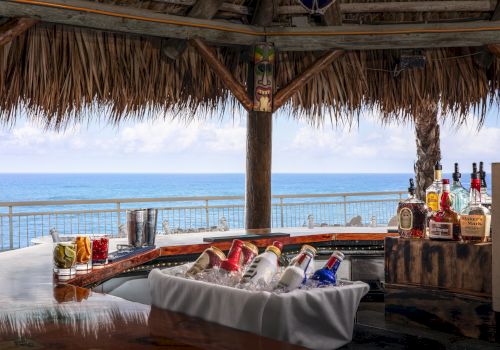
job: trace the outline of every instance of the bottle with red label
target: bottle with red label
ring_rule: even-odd
[[[336,285],[337,283],[336,278],[336,274],[339,267],[341,263],[345,257],[343,253],[339,251],[334,251],[327,262],[324,267],[320,269],[315,272],[311,279],[317,281],[321,285],[325,286],[330,285]]]
[[[307,281],[307,272],[310,266],[314,264],[314,257],[316,254],[316,249],[313,247],[308,245],[304,245],[301,250],[301,251],[292,261],[290,265],[286,268],[281,277],[278,283],[277,289],[282,289],[286,291],[291,291],[297,288],[301,285]]]
[[[451,240],[460,241],[461,239],[460,224],[460,215],[452,209],[452,205],[450,195],[450,186],[449,179],[443,179],[443,190],[440,203],[440,209],[432,214],[429,220],[429,238],[435,240]]]
[[[491,216],[490,210],[482,204],[481,181],[480,177],[481,171],[478,173],[475,166],[473,166],[473,171],[471,175],[470,200],[468,205],[462,211],[460,217],[461,238],[466,242],[487,242],[490,236]]]
[[[244,242],[236,239],[232,241],[232,245],[226,259],[220,263],[220,268],[223,272],[232,273],[237,273],[241,272],[241,264],[240,266],[241,259],[242,249]]]

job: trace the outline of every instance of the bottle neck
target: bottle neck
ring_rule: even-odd
[[[450,196],[449,195],[450,189],[449,184],[445,184],[447,185],[444,185],[443,192],[441,198],[441,209],[444,210],[450,210],[451,204]]]
[[[471,204],[480,204],[481,202],[481,184],[479,179],[472,179],[471,182],[470,194],[470,198],[469,199]]]
[[[442,180],[442,170],[434,170],[434,181],[437,182],[441,182]]]

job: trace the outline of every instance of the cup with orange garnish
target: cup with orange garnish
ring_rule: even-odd
[[[91,240],[89,236],[76,236],[76,269],[77,273],[86,273],[92,269],[92,244]]]

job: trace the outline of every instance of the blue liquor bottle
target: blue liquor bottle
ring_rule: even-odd
[[[324,267],[316,271],[311,279],[319,282],[319,285],[336,285],[336,274],[339,267],[341,263],[344,259],[344,254],[339,251],[334,251],[327,262]]]

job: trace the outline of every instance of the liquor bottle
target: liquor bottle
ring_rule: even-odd
[[[303,245],[299,254],[293,258],[290,262],[290,265],[294,265],[298,263],[298,260],[302,259],[301,258],[303,253],[309,251],[312,255],[313,257],[304,270],[307,277],[312,276],[315,270],[315,262],[314,258],[317,254],[317,250],[313,247],[310,245]]]
[[[317,270],[314,274],[311,279],[319,282],[319,285],[336,285],[336,274],[339,267],[345,256],[342,252],[338,251],[334,251],[327,262],[325,266],[321,269]]]
[[[479,173],[481,189],[480,191],[481,195],[481,202],[486,208],[491,209],[492,200],[491,199],[487,192],[486,176],[486,172],[484,170],[484,164],[481,160],[479,167]]]
[[[192,277],[199,273],[212,268],[221,266],[222,261],[227,260],[225,255],[218,247],[211,246],[204,251],[197,259],[191,267],[186,271],[186,276]]]
[[[460,218],[460,227],[463,240],[467,242],[485,242],[490,238],[491,217],[490,210],[481,204],[481,181],[478,177],[478,173],[472,173],[471,178],[470,199],[469,204],[462,212]]]
[[[240,240],[234,239],[231,246],[230,250],[227,256],[227,259],[223,260],[220,264],[220,271],[228,273],[237,273],[241,272],[240,259],[242,252],[242,247],[244,242]]]
[[[241,280],[241,283],[248,283],[255,284],[262,283],[268,285],[271,281],[278,268],[278,260],[281,253],[280,249],[276,245],[272,245],[267,247],[265,252],[255,257],[254,259],[244,274]]]
[[[397,214],[398,222],[398,230],[401,238],[424,238],[425,232],[426,221],[429,211],[429,210],[425,203],[415,197],[415,188],[413,178],[409,179],[410,186],[408,189],[409,194],[406,200],[398,204]]]
[[[277,285],[277,289],[282,289],[288,292],[294,290],[307,281],[307,276],[306,272],[313,262],[316,253],[316,249],[308,245],[304,245],[301,250],[301,251],[288,267],[284,271]]]
[[[463,186],[460,181],[461,175],[459,171],[458,163],[455,163],[454,165],[453,182],[450,193],[451,200],[453,209],[458,213],[462,212],[463,209],[468,205],[469,199],[469,193]]]
[[[440,208],[438,212],[433,212],[429,220],[429,239],[446,240],[453,240],[457,241],[461,240],[460,233],[460,215],[451,208],[449,179],[443,179],[443,191],[441,197]]]
[[[440,199],[443,188],[442,177],[442,167],[438,160],[435,165],[434,170],[434,181],[426,190],[426,203],[430,210],[437,212],[440,208]]]

